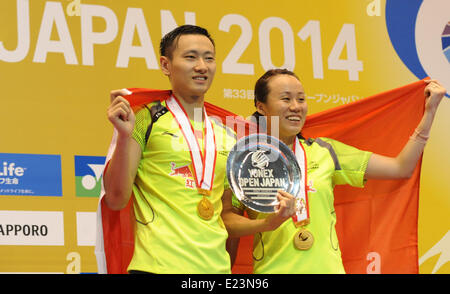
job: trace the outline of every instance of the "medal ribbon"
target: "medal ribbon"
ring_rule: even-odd
[[[204,131],[205,135],[204,140],[204,149],[205,157],[202,153],[198,142],[195,136],[193,127],[182,105],[178,101],[176,97],[172,95],[171,97],[166,100],[166,105],[178,124],[188,145],[194,169],[196,184],[201,194],[209,194],[212,189],[214,176],[214,169],[215,167],[217,150],[216,149],[215,138],[212,125],[206,113],[206,111],[203,107],[204,119]]]
[[[299,165],[302,169],[301,177],[300,182],[301,180],[300,186],[301,188],[296,198],[296,214],[292,217],[294,222],[297,227],[306,225],[310,223],[309,216],[309,210],[307,188],[307,174],[306,176],[307,168],[306,153],[302,144],[300,144],[299,140],[296,136],[295,139],[293,150]]]

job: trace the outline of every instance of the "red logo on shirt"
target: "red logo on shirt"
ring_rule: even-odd
[[[313,180],[309,180],[308,183],[307,187],[305,188],[307,188],[307,192],[317,192],[317,191],[313,186]]]
[[[171,162],[171,173],[169,173],[169,176],[180,176],[184,178],[185,178],[185,187],[193,189],[195,188],[195,183],[193,175],[191,170],[190,165],[186,165],[178,167],[177,168],[175,162]]]

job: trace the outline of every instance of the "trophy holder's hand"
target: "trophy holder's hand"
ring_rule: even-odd
[[[269,215],[265,220],[266,231],[274,230],[287,220],[293,216],[295,212],[295,197],[289,193],[285,192],[286,191],[279,190],[277,193],[278,204],[276,208],[275,213]]]

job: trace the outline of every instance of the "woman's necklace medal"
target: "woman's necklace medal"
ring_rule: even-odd
[[[307,250],[311,248],[314,242],[314,238],[311,232],[304,227],[310,223],[310,218],[309,211],[307,190],[306,179],[307,181],[306,174],[307,169],[306,162],[306,155],[305,151],[303,147],[296,136],[293,150],[299,164],[303,168],[302,170],[304,171],[301,176],[302,187],[296,199],[296,212],[292,218],[296,227],[301,227],[296,233],[294,237],[294,246],[299,250]]]

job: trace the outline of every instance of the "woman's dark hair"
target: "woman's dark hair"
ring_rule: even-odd
[[[201,27],[193,25],[183,25],[176,28],[168,33],[161,39],[160,46],[160,55],[168,57],[170,60],[172,57],[172,53],[175,48],[179,38],[182,35],[203,35],[207,37],[212,43],[215,48],[215,43],[207,30]]]

